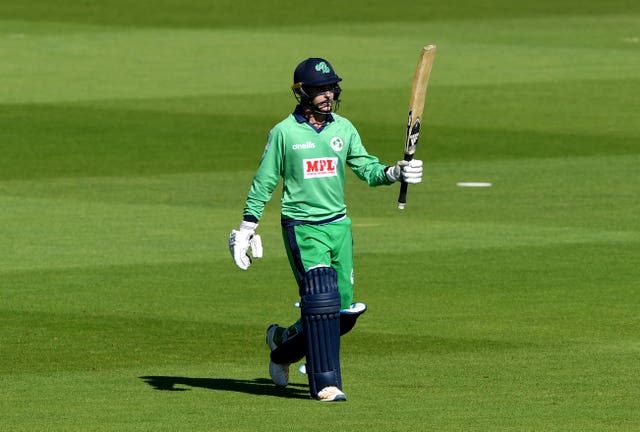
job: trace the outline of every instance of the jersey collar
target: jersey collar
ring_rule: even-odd
[[[297,105],[293,113],[292,114],[298,123],[306,123],[310,125],[313,129],[319,132],[323,130],[327,125],[329,123],[335,121],[333,116],[330,112],[327,116],[327,120],[323,126],[319,129],[315,129],[308,121],[304,114],[304,111],[301,105]]]

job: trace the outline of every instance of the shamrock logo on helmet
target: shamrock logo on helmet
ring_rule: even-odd
[[[330,73],[331,71],[330,67],[328,66],[326,62],[322,61],[316,65],[315,68],[316,71],[326,74]]]

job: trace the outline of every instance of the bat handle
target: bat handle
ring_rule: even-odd
[[[401,181],[400,192],[399,191],[398,204],[398,209],[402,210],[405,208],[407,192],[408,190],[408,183]],[[413,160],[413,155],[411,154],[406,154],[405,153],[404,158],[405,161],[409,161]]]
[[[398,209],[402,210],[405,208],[407,191],[408,189],[408,185],[406,182],[402,181],[401,183],[398,201]]]

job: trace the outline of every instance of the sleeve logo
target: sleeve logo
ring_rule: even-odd
[[[337,176],[337,168],[338,160],[337,156],[332,158],[322,158],[304,159],[303,161],[304,179],[329,177],[333,177]]]

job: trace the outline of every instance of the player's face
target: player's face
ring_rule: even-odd
[[[310,95],[313,95],[312,103],[322,112],[330,113],[334,102],[335,92],[335,85],[324,85],[326,86],[312,87],[307,90]]]

